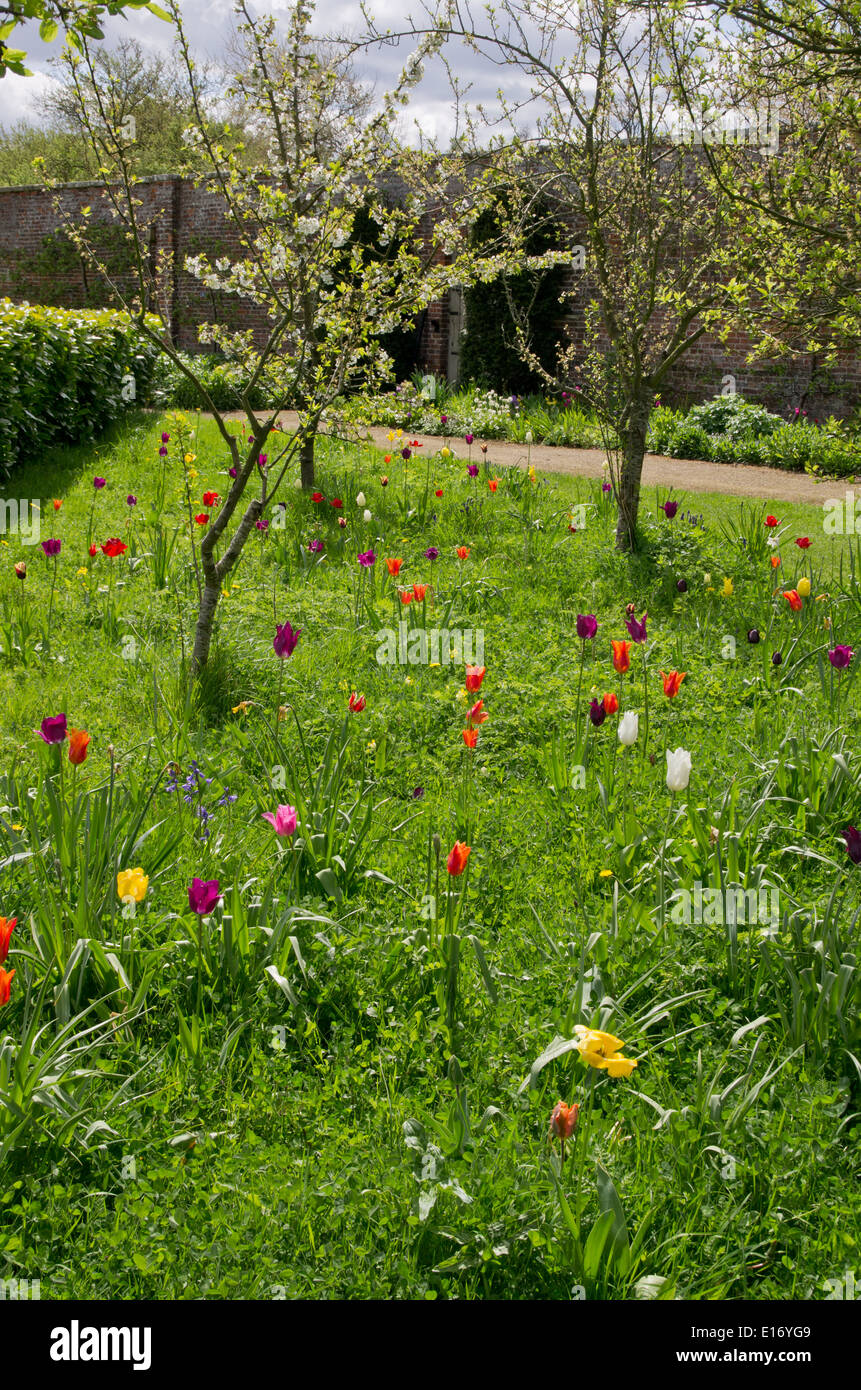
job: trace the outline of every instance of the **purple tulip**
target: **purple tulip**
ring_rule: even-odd
[[[228,471],[228,475],[234,480],[238,475],[238,471],[235,467],[231,467]]]
[[[100,490],[105,487],[106,479],[102,477],[95,477],[93,480],[93,485],[96,490]]]
[[[590,705],[589,716],[592,723],[595,727],[599,727],[603,723],[606,718],[606,711],[603,702],[593,698]]]
[[[586,615],[578,614],[576,621],[576,628],[578,637],[583,641],[595,638],[598,628],[597,618],[593,615]]]
[[[319,539],[313,539],[308,544],[308,550],[312,553],[320,553],[324,548],[324,542]]]
[[[188,889],[189,906],[196,913],[202,917],[211,913],[217,904],[220,894],[219,882],[217,880],[205,881],[195,877]]]
[[[679,503],[673,500],[668,500],[662,505],[662,509],[664,512],[667,519],[672,519],[677,514]]]
[[[257,520],[255,524],[257,529],[261,531],[266,531],[269,527],[269,522],[266,518],[262,518]]]
[[[166,447],[162,445],[158,450],[159,456],[165,457],[168,451]]]
[[[372,567],[376,562],[376,553],[372,550],[365,552],[359,553],[358,558],[359,565],[366,568]]]
[[[775,651],[772,656],[772,663],[776,668],[782,664],[782,655],[779,651]]]
[[[467,468],[467,472],[469,476],[473,478],[477,476],[479,472],[479,468],[477,464],[468,464]]]
[[[412,456],[412,450],[407,446],[401,450],[401,454],[404,459],[407,460]]]
[[[297,646],[301,629],[293,629],[291,623],[287,622],[283,625],[276,624],[277,629],[276,636],[273,640],[273,649],[278,657],[282,658],[291,656]]]
[[[852,659],[854,653],[852,648],[846,645],[838,645],[828,651],[828,657],[831,664],[834,668],[840,670],[848,668]]]
[[[602,485],[602,492],[606,494],[610,493],[612,490],[611,484],[605,481]]]
[[[292,806],[279,804],[276,812],[262,812],[263,817],[271,824],[279,837],[292,837],[297,827],[297,812]]]
[[[440,416],[440,420],[441,424],[446,425],[448,416],[444,414]]]
[[[137,505],[137,499],[135,495],[129,494],[127,497],[127,504],[129,507],[133,507]]]
[[[167,444],[170,440],[170,436],[169,433],[163,432],[161,435],[161,440],[163,444]]]
[[[57,557],[60,553],[62,546],[61,540],[55,538],[51,538],[40,543],[46,557]]]
[[[758,644],[760,640],[760,631],[754,628],[748,631],[747,635],[747,639],[750,644]]]
[[[861,834],[855,827],[851,826],[846,830],[841,832],[846,842],[846,848],[852,862],[856,864],[861,864]]]
[[[681,578],[677,581],[677,585],[676,585],[678,592],[683,593],[687,592],[688,586],[687,581],[683,578]]]
[[[268,455],[264,453],[261,453],[258,458],[258,465],[261,469],[266,467],[268,460]]]
[[[646,624],[646,615],[644,615],[642,620],[638,620],[633,616],[626,620],[626,627],[632,639],[638,643],[644,643],[647,635]]]
[[[439,550],[437,547],[431,546],[424,553],[425,558],[431,561],[435,561],[439,556]]]
[[[471,432],[465,435],[465,442],[470,446],[474,440],[474,436]]]
[[[47,745],[61,744],[67,737],[67,718],[64,713],[56,716],[43,718],[39,732],[39,736]]]

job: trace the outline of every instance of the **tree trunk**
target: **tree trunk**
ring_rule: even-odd
[[[300,452],[301,483],[304,490],[314,487],[315,463],[314,459],[315,445],[315,435],[307,435],[302,442]]]
[[[642,474],[651,401],[639,401],[634,403],[627,414],[627,421],[619,430],[622,444],[622,458],[618,489],[618,514],[615,543],[618,550],[632,552],[637,549],[637,524]]]
[[[191,660],[191,678],[196,679],[200,674],[208,660],[216,611],[221,591],[221,580],[217,579],[213,582],[208,579],[203,591],[195,631],[194,645]]]

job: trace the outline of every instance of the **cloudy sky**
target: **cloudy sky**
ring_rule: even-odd
[[[17,42],[27,50],[32,77],[24,78],[8,75],[0,81],[0,125],[8,126],[19,119],[38,119],[33,99],[52,82],[49,58],[62,47],[59,37],[51,46],[41,43],[36,25],[25,26],[17,32],[25,36]],[[234,25],[233,0],[183,0],[182,12],[193,50],[217,64],[220,47]],[[412,102],[408,121],[417,120],[425,133],[433,138],[446,139],[454,130],[449,83],[441,63],[429,64],[427,73]],[[508,96],[529,90],[521,74],[495,69],[460,47],[451,49],[459,80],[472,85],[468,98],[494,105],[497,88],[503,80]],[[168,49],[172,42],[170,26],[147,12],[130,10],[124,15],[102,21],[108,45],[124,36],[132,36],[151,49]],[[358,35],[363,28],[359,0],[329,0],[318,5],[315,30]],[[415,44],[406,41],[400,45],[369,53],[358,69],[382,91]],[[371,8],[379,27],[394,30],[404,27],[405,17],[410,11],[410,0],[373,0]],[[256,7],[259,12],[277,15],[288,8],[283,0],[266,0]],[[420,12],[418,0],[413,11]]]

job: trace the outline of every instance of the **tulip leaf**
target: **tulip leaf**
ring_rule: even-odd
[[[519,1093],[523,1092],[534,1085],[539,1074],[547,1064],[575,1049],[579,1046],[579,1038],[566,1039],[558,1034],[532,1065],[529,1075],[520,1086]]]

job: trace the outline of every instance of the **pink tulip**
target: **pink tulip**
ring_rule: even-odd
[[[277,835],[281,837],[289,837],[294,834],[297,826],[297,811],[290,805],[279,805],[276,812],[263,812],[263,816],[273,827]]]

